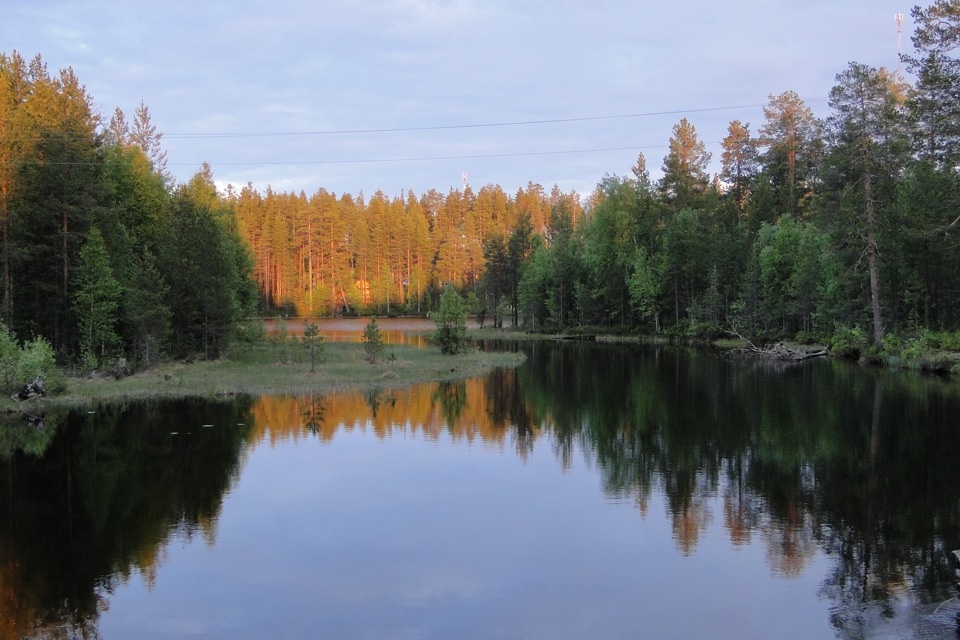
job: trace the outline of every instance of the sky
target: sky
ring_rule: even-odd
[[[749,123],[754,134],[764,123],[762,107],[782,91],[795,91],[820,118],[829,115],[827,97],[837,75],[853,62],[896,69],[898,44],[895,14],[904,13],[902,51],[911,52],[911,5],[898,0],[674,0],[668,3],[639,0],[291,0],[257,1],[0,0],[0,52],[42,57],[51,73],[71,66],[106,122],[118,106],[130,119],[142,100],[163,137],[169,171],[183,183],[208,161],[217,185],[311,194],[322,188],[334,193],[403,195],[462,188],[464,177],[474,191],[493,183],[512,195],[531,182],[587,196],[606,175],[627,175],[642,151],[653,179],[658,179],[673,127],[686,116],[713,155],[710,171],[720,171],[720,144],[732,119]]]

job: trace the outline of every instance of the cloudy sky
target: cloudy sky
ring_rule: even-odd
[[[460,187],[464,172],[474,190],[492,182],[512,193],[531,182],[586,194],[607,174],[625,175],[642,150],[656,179],[673,126],[686,116],[719,163],[719,143],[732,119],[749,122],[754,133],[763,123],[762,108],[771,95],[793,89],[822,117],[828,114],[827,96],[836,76],[851,61],[892,68],[897,66],[896,12],[904,13],[903,50],[910,51],[911,5],[898,0],[675,0],[661,3],[638,0],[363,0],[105,1],[1,0],[0,5],[0,51],[42,56],[51,72],[71,66],[107,120],[117,106],[130,117],[142,99],[163,137],[170,171],[183,182],[205,161],[211,163],[217,183],[311,194],[321,187],[339,194],[384,191],[388,196]]]

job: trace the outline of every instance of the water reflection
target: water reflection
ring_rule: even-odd
[[[960,547],[960,493],[952,473],[960,450],[955,434],[960,398],[956,385],[906,374],[864,370],[822,360],[789,367],[734,361],[690,351],[617,345],[527,343],[527,362],[518,369],[497,370],[481,378],[359,393],[128,405],[47,418],[42,429],[25,422],[0,429],[0,474],[7,484],[0,503],[0,605],[0,636],[40,635],[59,629],[89,636],[111,593],[136,573],[152,584],[172,539],[198,537],[215,546],[223,501],[240,474],[244,455],[264,443],[276,446],[318,441],[329,446],[341,435],[362,431],[383,440],[406,435],[514,452],[524,461],[543,448],[567,471],[585,459],[611,502],[635,505],[643,521],[664,517],[678,557],[696,556],[712,528],[721,525],[729,548],[761,548],[772,576],[798,580],[823,553],[830,559],[817,593],[830,602],[830,624],[843,637],[914,635],[921,626],[928,637],[952,637],[954,609],[939,606],[954,594],[943,551]]]
[[[326,341],[347,342],[361,342],[364,329],[370,318],[350,317],[348,318],[320,318],[314,319],[294,318],[286,319],[280,318],[264,320],[264,326],[268,335],[276,337],[302,337],[307,322],[312,322],[318,325],[320,334]],[[429,335],[437,328],[431,321],[421,318],[378,318],[378,323],[384,343],[390,345],[406,345],[423,348],[429,345]],[[476,327],[476,323],[470,323],[471,329]]]
[[[247,428],[238,425],[249,412],[249,401],[225,402],[190,401],[146,403],[101,407],[95,412],[75,412],[55,427],[48,418],[43,431],[53,434],[41,456],[31,442],[4,449],[0,470],[5,486],[0,502],[0,637],[96,637],[96,621],[110,593],[136,573],[152,585],[171,539],[199,536],[213,545],[222,499],[236,478]]]

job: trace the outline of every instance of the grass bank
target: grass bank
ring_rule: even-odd
[[[424,382],[464,378],[480,374],[494,367],[517,365],[524,360],[522,354],[473,351],[457,356],[443,356],[437,348],[420,348],[404,345],[387,345],[381,360],[374,364],[364,361],[363,345],[356,343],[334,342],[324,344],[322,358],[318,358],[312,373],[309,352],[301,344],[269,342],[233,351],[222,359],[189,363],[168,362],[120,379],[106,378],[68,378],[66,391],[42,402],[52,404],[81,405],[89,402],[157,397],[217,396],[236,394],[298,394],[310,392],[326,393],[341,390],[404,386]]]

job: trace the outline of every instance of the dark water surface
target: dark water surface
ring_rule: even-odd
[[[945,551],[960,547],[959,385],[909,374],[863,369],[823,360],[790,366],[727,360],[710,353],[630,345],[523,343],[529,359],[517,370],[497,370],[482,378],[364,394],[136,403],[45,417],[42,429],[18,418],[0,426],[0,637],[205,638],[953,638],[957,603]]]

